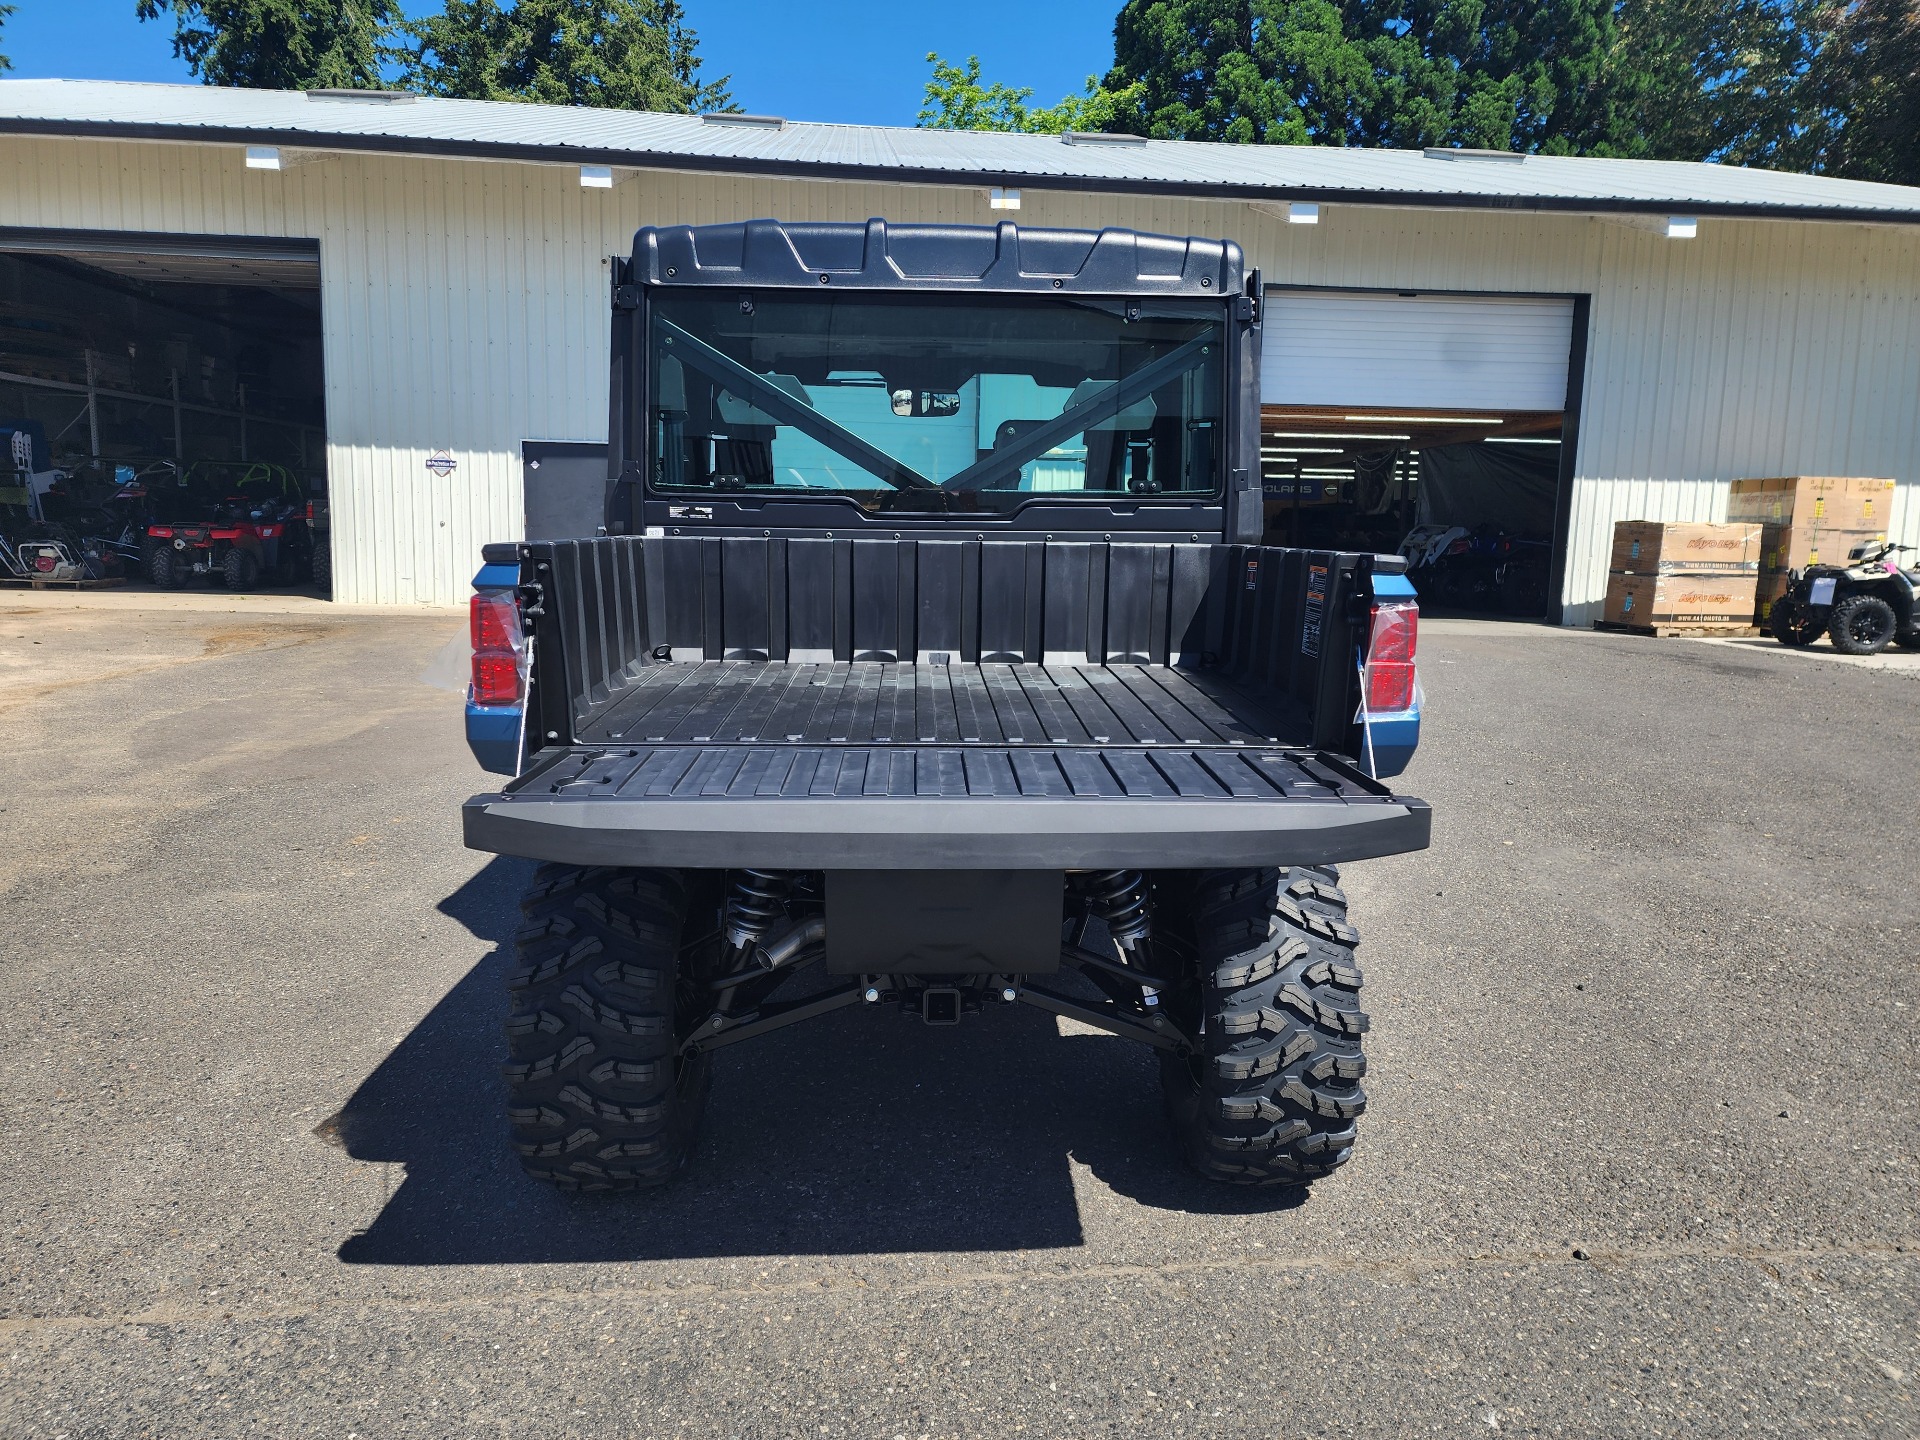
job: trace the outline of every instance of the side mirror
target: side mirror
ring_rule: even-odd
[[[899,389],[891,392],[891,407],[894,414],[901,418],[924,417],[951,417],[959,412],[961,402],[958,393],[947,392],[918,391],[910,389]]]

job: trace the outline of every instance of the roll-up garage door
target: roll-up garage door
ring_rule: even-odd
[[[1345,292],[1268,290],[1263,325],[1262,403],[1268,405],[1504,411],[1559,411],[1565,406],[1573,319],[1573,300],[1563,298],[1436,294],[1407,295]]]

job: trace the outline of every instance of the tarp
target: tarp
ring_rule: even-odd
[[[1421,450],[1418,517],[1421,524],[1463,525],[1470,529],[1488,522],[1517,537],[1544,540],[1551,537],[1561,455],[1558,446],[1502,445],[1479,443]]]

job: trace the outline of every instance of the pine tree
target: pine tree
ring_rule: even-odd
[[[172,52],[187,63],[190,72],[208,84],[269,89],[381,88],[381,46],[400,13],[394,0],[137,0],[136,13],[143,22],[171,14],[176,25]]]
[[[442,96],[685,113],[735,109],[726,81],[701,82],[696,37],[678,0],[521,0],[505,9],[495,0],[446,0],[443,12],[399,27],[407,38],[397,52],[404,84],[423,93]]]
[[[1920,4],[1913,0],[1838,0],[1829,7],[1826,39],[1809,68],[1820,114],[1801,143],[1820,169],[1847,177],[1910,185],[1920,184]]]

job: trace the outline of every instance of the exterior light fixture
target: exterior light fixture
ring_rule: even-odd
[[[248,146],[245,153],[245,165],[248,170],[280,171],[284,168],[281,151],[277,147],[259,146]]]
[[[994,187],[989,191],[989,205],[992,210],[1016,211],[1020,209],[1022,201],[1021,190],[1012,188]]]
[[[601,189],[611,189],[614,183],[612,168],[608,166],[592,165],[580,165],[579,170],[579,182],[582,188]]]
[[[1670,239],[1692,239],[1698,236],[1698,218],[1686,216],[1671,216],[1665,220],[1665,236]]]
[[[1289,205],[1287,217],[1289,223],[1297,225],[1318,225],[1320,218],[1320,206],[1313,202],[1294,202]]]

